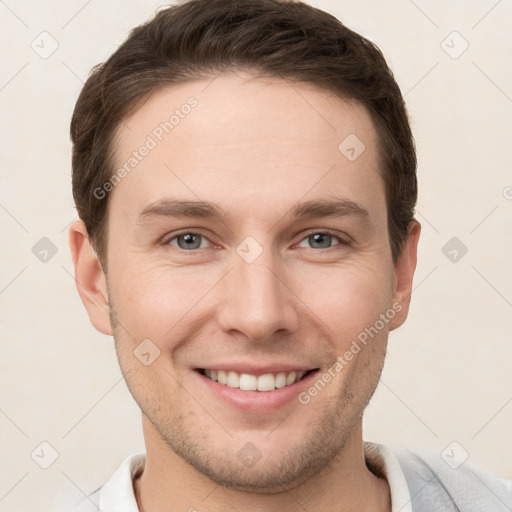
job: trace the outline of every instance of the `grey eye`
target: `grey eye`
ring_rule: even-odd
[[[177,246],[181,249],[186,250],[190,250],[197,249],[201,248],[201,242],[204,237],[199,234],[190,233],[181,234],[176,236],[168,242],[170,245],[176,245],[171,243],[176,240],[177,242]]]
[[[304,238],[301,244],[307,241],[308,247],[315,248],[330,248],[333,244],[333,239],[339,238],[327,233],[318,232],[310,235]]]
[[[332,236],[327,234],[319,233],[315,234],[308,237],[309,241],[314,245],[312,246],[320,247],[325,248],[323,247],[328,247],[331,245],[332,241]]]

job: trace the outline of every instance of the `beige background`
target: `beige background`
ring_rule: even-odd
[[[440,453],[454,440],[457,457],[468,451],[470,461],[504,477],[512,478],[511,444],[512,404],[511,363],[512,359],[512,176],[510,172],[512,120],[511,32],[512,4],[511,0],[415,0],[319,0],[311,3],[328,11],[378,44],[391,64],[408,103],[419,152],[420,197],[417,211],[423,230],[411,312],[407,324],[391,336],[387,363],[380,385],[365,417],[365,438],[386,444],[433,448]],[[143,449],[139,412],[121,378],[111,339],[94,331],[76,292],[67,241],[67,226],[75,217],[70,184],[70,147],[68,129],[72,107],[91,67],[106,58],[125,37],[129,29],[147,19],[162,2],[134,0],[26,1],[7,0],[0,2],[0,41],[3,52],[0,70],[0,141],[1,163],[0,214],[3,259],[0,268],[0,306],[2,341],[0,364],[0,511],[48,510],[57,495],[89,493],[105,482],[126,456]],[[45,60],[30,45],[45,30],[58,42],[58,49]],[[33,246],[43,237],[48,237],[58,251],[45,264],[32,253]],[[457,262],[451,262],[441,249],[454,236],[469,249]],[[46,470],[37,465],[51,462],[51,450],[42,441],[52,444],[59,458]],[[46,38],[45,49],[51,49],[51,40]],[[469,47],[458,57],[467,40]]]

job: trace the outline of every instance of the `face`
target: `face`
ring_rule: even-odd
[[[183,83],[157,92],[120,127],[116,141],[116,169],[129,169],[110,191],[108,227],[108,299],[116,348],[122,370],[130,390],[145,416],[146,442],[159,444],[219,484],[246,490],[267,491],[304,480],[332,463],[345,447],[360,437],[361,415],[377,384],[384,361],[388,332],[404,321],[407,306],[389,245],[384,184],[379,172],[376,131],[366,110],[313,87],[240,73],[221,75],[218,79]]]

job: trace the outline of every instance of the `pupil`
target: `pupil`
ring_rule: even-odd
[[[181,236],[184,243],[184,247],[181,247],[188,249],[192,248],[196,248],[198,247],[197,243],[198,235],[190,234],[185,234]]]
[[[328,241],[330,237],[330,235],[325,234],[321,233],[317,233],[317,234],[312,235],[313,241],[313,243],[317,243],[321,245],[323,247],[328,247]]]

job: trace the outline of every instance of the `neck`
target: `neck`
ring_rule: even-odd
[[[220,486],[188,464],[171,450],[160,437],[150,422],[143,415],[143,425],[147,454],[144,472],[134,482],[134,492],[140,512],[167,512],[171,510],[221,512],[227,509],[251,512],[269,512],[277,510],[284,512],[291,512],[299,509],[314,512],[329,510],[340,512],[353,512],[363,510],[374,512],[389,512],[391,508],[390,490],[386,480],[373,474],[366,465],[362,437],[362,426],[359,424],[347,441],[341,453],[326,467],[319,473],[307,480],[280,492],[271,494],[263,494],[240,491]]]

